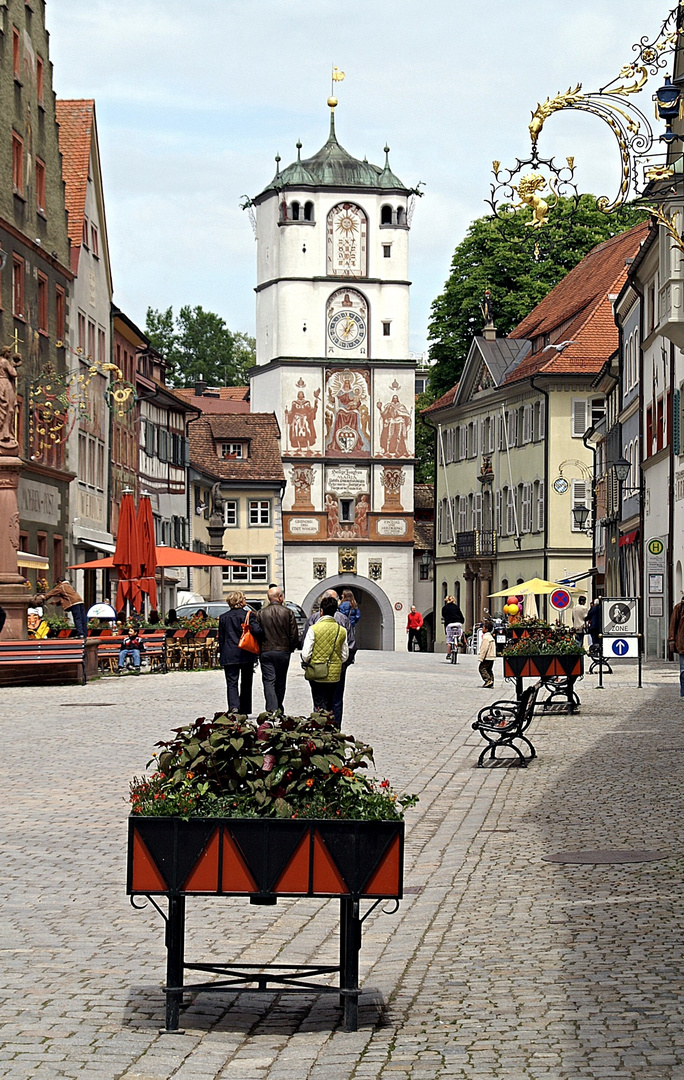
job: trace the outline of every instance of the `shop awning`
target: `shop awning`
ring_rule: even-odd
[[[619,547],[630,545],[636,542],[639,536],[639,531],[640,530],[636,529],[620,537],[619,542]]]
[[[22,551],[17,551],[17,566],[26,569],[35,569],[48,570],[50,566],[48,559],[45,557]]]

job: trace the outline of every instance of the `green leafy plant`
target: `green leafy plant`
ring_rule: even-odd
[[[544,655],[584,655],[585,649],[575,641],[574,633],[571,629],[561,626],[543,626],[538,628],[530,627],[527,635],[506,646],[503,652],[504,657]]]
[[[373,748],[339,731],[326,713],[315,713],[309,717],[281,717],[265,713],[255,723],[242,716],[218,713],[210,720],[201,717],[192,724],[175,730],[175,739],[157,744],[159,751],[148,765],[155,763],[158,769],[149,777],[133,778],[130,790],[132,813],[150,816],[220,816],[333,817],[385,820],[401,818],[405,809],[417,803],[417,796],[396,796],[387,780],[378,781],[364,774],[373,760]]]

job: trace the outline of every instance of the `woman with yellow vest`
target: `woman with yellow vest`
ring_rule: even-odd
[[[340,679],[343,663],[350,657],[346,629],[335,621],[334,617],[339,603],[335,597],[325,596],[321,602],[321,617],[309,627],[302,646],[302,662],[305,668],[305,677],[310,683],[314,710],[332,712],[336,686]]]

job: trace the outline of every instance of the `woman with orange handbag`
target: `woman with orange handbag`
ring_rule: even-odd
[[[247,609],[244,594],[236,591],[228,594],[227,599],[230,609],[219,618],[219,662],[224,669],[227,687],[228,711],[248,715],[252,709],[252,687],[254,667],[258,650],[258,640],[263,633],[257,620],[251,618],[252,613]]]

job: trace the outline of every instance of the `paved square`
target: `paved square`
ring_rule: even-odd
[[[84,687],[16,688],[2,695],[2,877],[0,881],[0,1077],[14,1079],[72,1077],[82,1080],[418,1080],[422,1078],[645,1078],[679,1080],[684,1077],[684,904],[682,898],[684,708],[673,664],[646,668],[643,691],[636,690],[635,668],[625,667],[598,692],[595,677],[578,684],[583,706],[578,716],[535,718],[530,734],[540,757],[528,768],[474,769],[481,740],[470,728],[479,707],[513,691],[499,680],[495,691],[483,691],[472,657],[452,668],[437,655],[362,653],[348,680],[345,727],[375,745],[378,774],[421,796],[419,807],[408,815],[406,885],[411,889],[394,917],[375,912],[365,923],[360,1031],[345,1035],[334,999],[198,994],[181,1015],[186,1035],[162,1037],[164,960],[162,919],[150,908],[135,913],[125,895],[127,784],[169,729],[225,706],[222,672],[101,680]],[[239,899],[189,900],[187,958],[293,962],[336,956],[337,904],[329,901],[284,900],[274,908],[253,908]],[[661,861],[600,866],[548,864],[541,857],[565,850],[660,849]],[[309,711],[308,687],[294,664],[286,702],[290,712]]]

